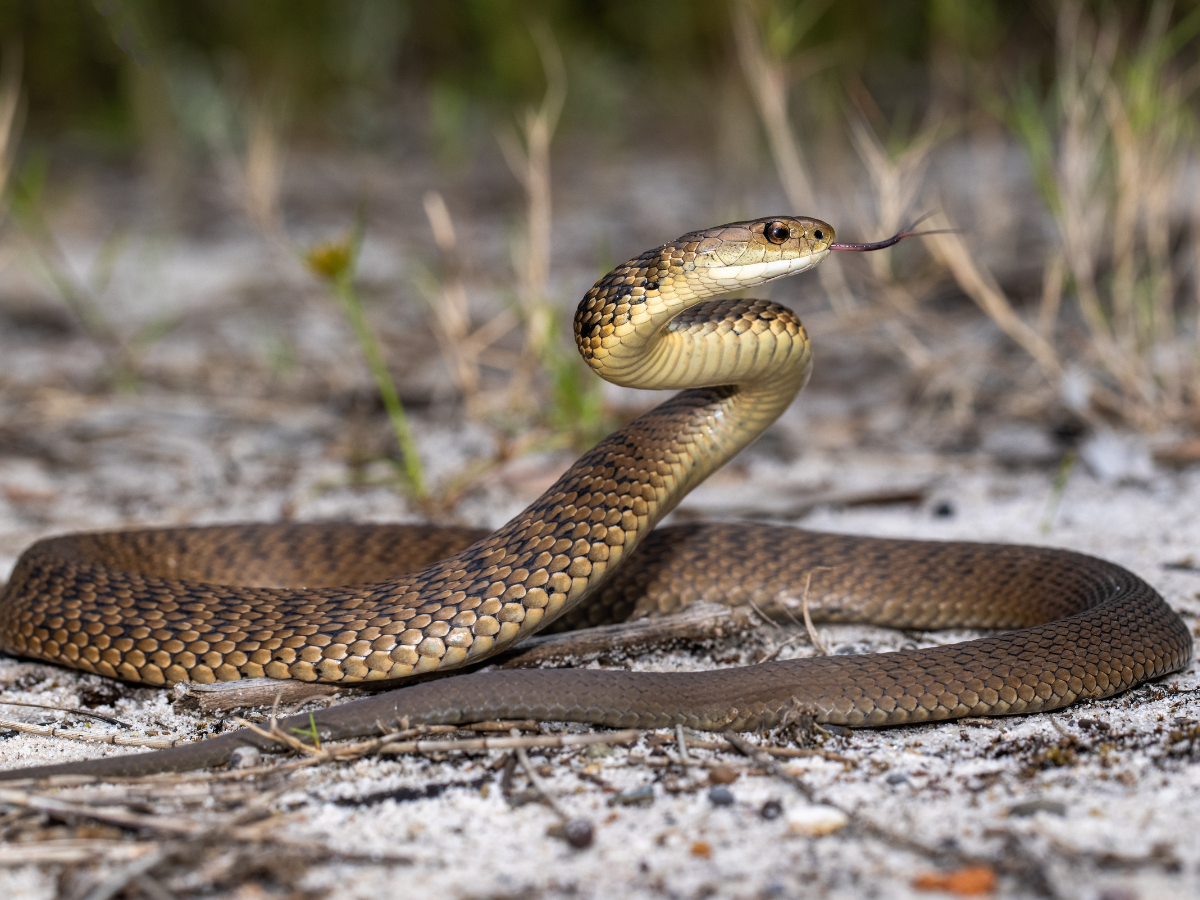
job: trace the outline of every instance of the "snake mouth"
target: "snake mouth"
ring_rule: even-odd
[[[934,213],[926,213],[914,222],[889,238],[878,242],[868,243],[834,242],[829,245],[830,251],[842,251],[867,252],[886,248],[894,245],[907,238],[912,237],[948,233],[957,233],[957,229],[943,229],[920,231],[914,230],[919,224],[929,218]]]

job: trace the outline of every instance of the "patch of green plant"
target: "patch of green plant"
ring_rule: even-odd
[[[424,500],[428,495],[422,466],[404,408],[378,342],[365,314],[362,299],[355,286],[355,275],[364,233],[363,217],[361,211],[353,229],[340,240],[318,243],[309,248],[304,257],[308,269],[329,285],[354,333],[379,391],[394,432],[401,455],[397,467],[414,499]]]
[[[311,743],[315,750],[320,751],[321,748],[319,735],[315,720],[314,714],[309,712],[309,728],[305,729],[291,727],[290,731],[297,736],[306,739]]]
[[[583,450],[592,446],[614,429],[614,422],[605,407],[603,381],[588,368],[572,347],[566,347],[557,337],[561,332],[561,311],[554,310],[549,321],[550,336],[542,344],[541,364],[549,383],[551,403],[546,413],[547,424],[568,436],[573,447]]]
[[[9,215],[34,250],[33,258],[55,293],[105,355],[107,368],[106,378],[115,389],[131,391],[137,388],[137,367],[130,347],[113,326],[97,301],[92,287],[83,283],[72,273],[65,254],[44,212],[44,196],[50,168],[44,155],[36,154],[9,181],[4,197]],[[120,246],[119,240],[102,249],[97,264],[96,280],[102,288],[108,284]]]

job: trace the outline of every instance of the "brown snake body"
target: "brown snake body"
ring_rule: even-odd
[[[700,729],[760,729],[806,713],[820,722],[876,726],[1053,709],[1083,698],[1103,698],[1185,666],[1191,655],[1190,632],[1152,587],[1117,565],[1066,551],[1005,545],[903,541],[811,533],[785,527],[713,525],[651,529],[685,494],[762,432],[786,408],[809,377],[812,352],[803,326],[787,308],[762,300],[709,298],[814,267],[833,249],[874,249],[877,245],[835,244],[833,228],[814,219],[778,218],[736,223],[686,235],[614,269],[587,293],[574,316],[577,345],[590,366],[615,384],[683,391],[613,434],[584,455],[534,504],[492,534],[411,526],[255,525],[72,535],[40,541],[24,553],[0,599],[0,650],[149,685],[265,676],[341,683],[390,682],[479,662],[557,620],[585,621],[593,607],[617,616],[671,611],[697,599],[775,607],[796,598],[809,575],[814,618],[925,629],[956,627],[1021,629],[949,646],[881,654],[792,660],[702,673],[553,670],[487,672],[430,681],[327,709],[314,717],[322,740],[361,735],[398,723],[449,724],[524,718],[649,727],[683,724]],[[271,741],[245,731],[171,750],[3,773],[0,778],[56,774],[137,775],[220,763],[242,743],[270,749]],[[309,728],[306,715],[283,720],[280,727]]]

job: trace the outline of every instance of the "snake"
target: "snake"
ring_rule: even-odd
[[[148,686],[261,677],[391,688],[323,710],[282,719],[278,727],[324,741],[375,734],[388,728],[532,719],[620,727],[745,731],[770,729],[810,715],[815,723],[875,727],[1038,712],[1113,695],[1186,666],[1193,646],[1188,628],[1152,586],[1117,564],[1062,549],[1004,544],[902,540],[824,533],[764,524],[704,523],[654,527],[686,494],[763,432],[791,403],[810,377],[813,354],[809,335],[794,311],[776,302],[727,295],[813,269],[832,252],[877,250],[913,234],[911,229],[874,244],[838,243],[833,226],[814,218],[781,215],[693,231],[616,267],[586,292],[574,315],[574,339],[587,366],[613,384],[678,392],[600,441],[527,508],[493,532],[453,527],[319,523],[254,524],[73,534],[43,539],[22,553],[0,598],[0,651]],[[610,668],[498,669],[478,665],[542,629],[585,626],[601,619],[668,614],[696,601],[792,608],[802,592],[814,620],[916,629],[980,628],[990,633],[960,643],[879,653],[806,657],[704,671],[654,672]],[[166,750],[2,772],[0,778],[58,775],[136,776],[222,764],[239,746],[279,749],[270,737],[244,729]],[[465,666],[477,671],[437,678]]]

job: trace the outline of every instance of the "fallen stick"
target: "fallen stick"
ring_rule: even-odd
[[[215,713],[243,707],[264,707],[282,704],[297,704],[332,696],[339,689],[335,685],[266,678],[251,678],[236,681],[201,684],[182,682],[173,687],[174,702],[177,708],[198,710],[204,713]]]
[[[0,727],[36,735],[90,743],[98,743],[119,746],[142,747],[153,749],[166,749],[199,740],[199,737],[159,738],[139,737],[132,735],[114,733],[108,734],[94,734],[87,732],[66,730],[55,726],[42,726],[8,720],[0,720]]]
[[[531,638],[525,641],[514,651],[501,657],[501,668],[533,667],[549,663],[586,662],[605,656],[633,651],[643,651],[688,642],[696,642],[721,638],[751,630],[756,626],[751,610],[745,607],[729,608],[706,604],[668,617],[646,619]]]

